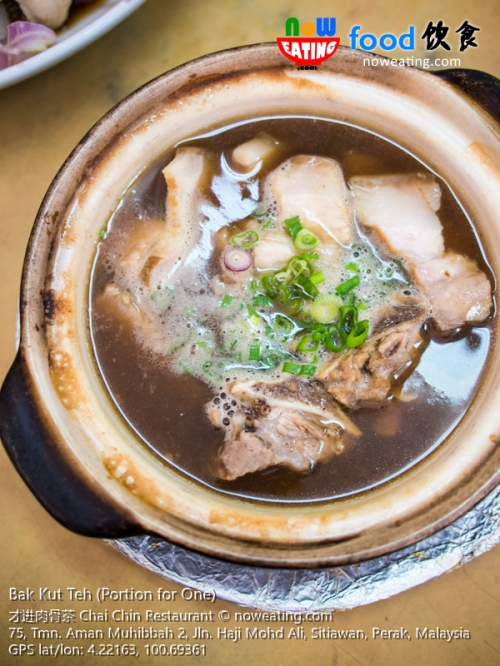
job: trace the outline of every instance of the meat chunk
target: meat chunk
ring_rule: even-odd
[[[276,150],[280,143],[266,133],[262,132],[252,139],[236,147],[232,153],[232,158],[236,165],[248,171],[253,169],[259,164],[271,156]]]
[[[140,271],[143,282],[149,287],[154,288],[164,283],[182,263],[199,240],[201,233],[201,215],[199,211],[200,193],[207,175],[209,156],[205,151],[197,148],[182,148],[177,150],[175,157],[163,171],[167,186],[167,217],[163,230],[150,250],[143,258],[142,266]]]
[[[122,288],[117,283],[109,283],[95,301],[97,312],[105,312],[112,315],[135,334],[139,341],[147,340],[149,346],[160,353],[164,353],[169,337],[156,317],[152,315],[149,305],[140,300],[130,291]]]
[[[306,472],[318,462],[341,452],[346,431],[352,436],[357,436],[361,433],[335,403],[319,383],[314,380],[305,381],[294,378],[281,382],[234,382],[227,387],[239,404],[232,428],[228,430],[225,443],[220,454],[221,476],[229,480],[276,465],[282,465],[299,472]],[[220,427],[217,415],[209,412],[213,424]]]
[[[479,270],[476,263],[464,256],[449,252],[443,256],[415,266],[414,273],[417,282],[429,298],[431,305],[431,314],[439,328],[444,331],[460,327],[465,322],[481,322],[489,316],[492,305],[491,290],[491,285],[485,274]]]
[[[399,296],[381,315],[372,337],[360,347],[343,353],[336,356],[320,369],[318,377],[335,400],[347,408],[354,408],[362,402],[380,402],[386,399],[391,391],[394,375],[404,369],[408,369],[417,362],[423,347],[423,339],[421,333],[421,327],[428,314],[428,306],[423,300],[410,297],[405,301]]]
[[[54,30],[60,27],[66,21],[72,0],[17,0],[20,7],[29,22],[40,23]]]
[[[296,249],[289,235],[282,230],[269,230],[253,248],[252,251],[254,262],[254,267],[260,271],[275,271],[283,267],[296,253]]]
[[[420,174],[355,178],[349,182],[354,195],[356,213],[363,224],[374,229],[389,250],[406,261],[409,270],[431,305],[431,315],[440,329],[444,332],[457,328],[468,322],[480,322],[488,317],[492,306],[491,286],[485,274],[479,270],[475,262],[464,256],[445,250],[441,224],[435,212],[440,206],[440,188],[433,177]]]
[[[375,231],[391,253],[404,259],[411,264],[425,262],[442,255],[444,251],[444,243],[441,223],[436,213],[440,206],[440,189],[433,176],[418,174],[372,177],[359,177],[351,179],[350,186],[353,193],[356,213],[360,222]]]
[[[164,230],[165,222],[161,220],[150,219],[152,220],[143,220],[131,230],[126,250],[122,257],[117,263],[115,271],[116,278],[122,286],[128,289],[134,289],[138,283],[142,284],[141,273],[144,267],[145,259],[150,256],[151,252],[158,240]]]
[[[317,156],[300,155],[287,160],[269,174],[266,180],[265,188],[270,190],[279,207],[279,219],[283,221],[299,214],[303,226],[315,234],[325,243],[335,243],[346,245],[353,241],[354,231],[349,202],[349,197],[340,166],[333,159]]]

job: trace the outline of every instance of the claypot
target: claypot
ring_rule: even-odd
[[[283,58],[275,45],[256,45],[210,55],[166,73],[129,96],[102,119],[73,151],[53,182],[40,209],[29,244],[22,282],[20,349],[1,393],[1,435],[9,454],[30,488],[54,517],[69,528],[86,535],[111,537],[151,532],[204,553],[250,563],[303,567],[354,562],[386,553],[426,537],[464,513],[500,481],[500,425],[499,346],[495,335],[489,362],[471,408],[454,431],[431,455],[397,478],[374,489],[341,500],[286,506],[238,499],[210,490],[172,469],[150,453],[115,410],[94,362],[89,336],[88,306],[90,273],[99,233],[130,183],[143,168],[184,137],[249,117],[294,113],[348,121],[395,141],[419,158],[448,182],[475,221],[495,274],[500,276],[500,134],[497,122],[500,83],[488,75],[460,70],[432,74],[404,67],[371,67],[362,64],[369,54],[342,49],[316,71],[299,71]]]

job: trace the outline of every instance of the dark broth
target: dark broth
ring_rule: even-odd
[[[192,376],[172,374],[164,361],[140,346],[127,322],[102,308],[97,297],[113,278],[114,267],[124,251],[127,234],[142,221],[165,216],[166,187],[161,170],[173,155],[172,150],[144,173],[127,193],[111,219],[105,240],[99,243],[91,284],[91,329],[95,353],[100,370],[116,406],[144,443],[162,459],[200,482],[218,490],[238,495],[275,501],[317,500],[348,495],[380,484],[412,466],[439,445],[455,427],[470,405],[488,355],[490,332],[488,325],[464,328],[456,339],[442,341],[428,325],[429,343],[416,370],[406,384],[418,398],[410,401],[391,400],[376,409],[363,408],[349,414],[364,434],[341,454],[324,463],[319,463],[309,474],[298,474],[282,468],[274,468],[229,482],[218,479],[212,472],[212,462],[224,437],[224,431],[213,428],[204,412],[204,405],[215,396],[210,387]],[[285,146],[266,172],[290,156],[302,153],[328,156],[337,160],[343,168],[346,181],[353,176],[427,171],[422,164],[399,147],[379,137],[349,125],[317,119],[295,117],[266,119],[245,123],[185,142],[217,152],[227,150],[265,130]],[[443,225],[446,248],[472,256],[491,279],[491,275],[474,229],[446,184],[441,179],[442,201],[439,217]]]

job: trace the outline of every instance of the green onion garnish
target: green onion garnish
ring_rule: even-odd
[[[239,247],[243,249],[248,249],[254,246],[258,242],[259,236],[257,232],[253,230],[249,230],[236,235],[232,239],[232,243]]]
[[[233,302],[235,297],[229,294],[225,294],[220,303],[220,306],[226,308],[230,306]]]
[[[299,216],[295,216],[289,219],[284,222],[293,240],[295,240],[296,236],[303,228]]]
[[[209,373],[212,365],[212,363],[211,361],[207,361],[203,364],[202,368],[205,373]]]
[[[256,340],[255,339],[249,349],[249,361],[259,361],[260,359],[260,346],[258,341]]]
[[[103,228],[102,227],[98,233],[98,237],[102,239],[106,238],[106,230]]]
[[[276,297],[279,287],[279,285],[277,281],[274,276],[264,276],[261,281],[262,285],[268,296],[272,297]]]
[[[335,290],[338,295],[343,296],[356,287],[360,284],[360,278],[356,275],[337,286]]]
[[[360,270],[358,266],[355,262],[350,262],[346,264],[345,269],[351,271],[360,272]]]
[[[357,308],[353,305],[346,305],[339,308],[340,317],[340,321],[339,326],[342,331],[347,335],[354,329],[356,324],[358,320],[358,313]]]
[[[347,337],[343,330],[339,327],[331,324],[328,328],[323,340],[328,350],[335,353],[342,351],[346,348]]]
[[[302,228],[293,236],[295,246],[301,251],[314,249],[313,248],[320,242],[316,236],[306,229]]]
[[[282,369],[284,372],[298,376],[299,375],[313,376],[315,374],[317,366],[308,364],[302,365],[295,363],[289,362],[285,362]]]
[[[319,291],[316,286],[312,283],[310,279],[303,276],[299,276],[296,281],[297,285],[299,285],[303,290],[306,296],[306,298],[309,297],[313,299],[319,296]]]
[[[253,306],[258,307],[265,307],[273,305],[273,303],[272,299],[268,296],[264,294],[257,294],[253,297],[252,302]]]
[[[272,223],[272,218],[269,218],[263,226],[261,230],[262,232],[267,230],[270,226]]]
[[[291,316],[297,316],[302,311],[304,304],[304,303],[303,299],[299,298],[294,298],[290,300],[289,300],[287,304],[288,307],[291,308],[290,312]]]
[[[283,315],[278,315],[274,318],[274,323],[276,327],[286,333],[290,333],[294,327],[294,323],[287,317]]]
[[[305,352],[309,353],[318,351],[320,344],[320,340],[315,338],[314,334],[310,334],[302,337],[297,346],[297,352]]]
[[[319,255],[316,253],[304,253],[300,255],[300,258],[303,259],[310,261],[315,261],[319,259]]]
[[[323,272],[319,271],[320,272],[313,273],[310,277],[309,279],[311,283],[315,284],[315,285],[323,283],[325,279]]]
[[[368,334],[369,327],[369,323],[367,320],[363,320],[356,323],[353,329],[349,334],[346,341],[347,347],[353,348],[358,346],[362,344],[366,339]]]
[[[319,296],[314,302],[311,308],[311,314],[314,320],[320,323],[327,323],[332,322],[337,318],[342,302],[338,296],[326,294],[328,295]]]
[[[305,365],[307,364],[303,365],[302,366],[299,374],[302,375],[308,376],[312,376],[316,373],[317,366],[313,365]]]

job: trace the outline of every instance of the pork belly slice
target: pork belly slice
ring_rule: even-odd
[[[292,257],[296,255],[297,251],[289,234],[283,230],[277,229],[272,229],[263,234],[259,242],[254,245],[252,251],[255,269],[259,271],[275,271],[284,267]]]
[[[112,282],[107,284],[103,292],[96,298],[97,312],[106,312],[107,315],[111,314],[120,321],[121,326],[128,328],[140,342],[145,342],[158,353],[164,355],[168,335],[161,323],[151,312],[149,305],[142,302],[131,291],[122,288],[116,283]]]
[[[268,175],[264,186],[265,196],[275,200],[278,205],[280,222],[299,214],[303,226],[315,234],[325,243],[335,243],[347,245],[354,239],[354,229],[349,202],[349,196],[339,164],[331,159],[318,156],[298,155],[287,160]]]
[[[336,355],[321,368],[317,376],[337,402],[348,408],[353,408],[364,402],[381,402],[389,396],[396,374],[416,366],[424,347],[421,333],[422,325],[429,313],[429,307],[425,300],[414,297],[395,296],[387,305],[382,308],[372,336],[360,347]]]
[[[54,30],[60,27],[66,21],[72,0],[17,0],[17,1],[28,22],[40,23]]]
[[[267,133],[261,132],[252,139],[236,147],[232,153],[232,159],[237,166],[247,171],[251,170],[261,162],[265,161],[273,155],[279,146],[279,142],[277,141]]]
[[[210,154],[198,148],[179,148],[174,158],[163,171],[167,186],[166,221],[161,232],[155,239],[153,244],[143,254],[137,268],[143,283],[153,289],[163,285],[186,259],[200,238],[202,218],[199,208],[202,197],[202,189],[206,184]]]
[[[354,197],[355,210],[359,221],[364,225],[374,230],[391,253],[404,259],[412,265],[431,260],[442,255],[444,251],[444,242],[441,223],[436,213],[440,206],[440,189],[433,176],[416,173],[408,175],[391,175],[375,177],[357,177],[350,180],[349,184]]]
[[[318,461],[327,459],[343,450],[346,433],[352,436],[359,436],[360,431],[341,410],[317,381],[292,378],[278,382],[234,382],[227,387],[239,404],[232,426],[228,431],[219,459],[221,464],[220,475],[227,480],[233,480],[246,474],[266,469],[280,464],[298,472],[305,472],[313,468]],[[220,425],[212,409],[208,414],[215,425]]]
[[[439,329],[444,332],[455,329],[469,322],[480,322],[488,317],[492,307],[491,286],[488,279],[473,260],[449,251],[445,253],[442,226],[435,212],[440,207],[440,189],[433,176],[419,174],[353,178],[350,183],[354,198],[356,212],[360,221],[366,226],[374,229],[388,250],[406,261],[409,270],[418,285],[431,304],[431,314]]]
[[[485,274],[479,269],[474,261],[464,256],[452,252],[448,252],[442,256],[415,266],[413,272],[417,282],[429,299],[431,306],[431,314],[437,325],[443,331],[452,330],[461,326],[467,322],[481,322],[489,316],[492,307],[491,286]]]

